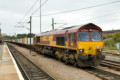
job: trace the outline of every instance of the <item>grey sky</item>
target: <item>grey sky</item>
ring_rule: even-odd
[[[66,27],[67,26],[78,25],[91,22],[92,23],[94,23],[99,26],[104,30],[119,29],[120,29],[120,23],[119,25],[120,19],[120,13],[115,14],[108,16],[103,17],[94,19],[92,19],[90,18],[94,18],[100,16],[117,12],[120,12],[119,10],[120,6],[120,2],[116,2],[118,3],[115,3],[99,7],[83,10],[76,11],[68,13],[54,15],[46,16],[42,16],[42,32],[47,31],[52,29],[51,24],[51,19],[54,18],[56,23],[67,23]],[[25,28],[18,28],[13,26],[19,25],[16,23],[20,21],[21,21],[22,18],[29,9],[34,3],[37,0],[1,0],[0,5],[0,22],[2,23],[1,28],[2,28],[2,32],[6,34],[11,35],[19,33],[28,33],[29,31]],[[48,0],[48,1],[42,8],[42,15],[51,13],[64,11],[78,9],[95,5],[97,5],[110,2],[116,1],[118,0]],[[35,16],[39,16],[39,11],[33,15],[33,16],[32,22],[33,20],[32,27],[32,32],[34,33],[38,33],[40,32],[39,25],[39,17],[34,17]],[[23,23],[39,6],[39,0],[33,9],[30,12],[22,21]],[[55,29],[56,28],[62,25],[55,25]],[[42,0],[42,4],[45,1],[47,0]],[[29,28],[29,25],[26,26]],[[87,20],[90,19],[91,19],[91,20]],[[24,25],[26,25],[25,23]],[[116,21],[113,21],[114,20]]]

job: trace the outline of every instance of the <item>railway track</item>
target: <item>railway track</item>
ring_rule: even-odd
[[[84,69],[86,71],[92,74],[93,74],[98,77],[102,79],[103,80],[120,80],[120,75],[109,72],[99,68],[96,67],[93,67]]]
[[[92,68],[83,68],[84,71],[85,69],[85,71],[94,75],[104,80],[120,80],[120,75],[109,72],[104,70],[100,68],[94,67],[90,67]],[[39,68],[36,69],[38,69],[37,72],[33,73],[35,72],[31,72],[35,70],[29,70],[31,69],[35,69],[33,67],[29,67],[32,65],[29,65],[28,68],[29,69],[25,71],[25,69],[23,69],[23,74],[27,75],[25,77],[25,79],[32,80],[56,80],[48,74],[47,75],[45,71],[45,76],[44,74],[40,74],[40,79],[39,76],[37,77],[39,70]],[[17,56],[21,55],[22,57],[23,55],[19,53],[21,52],[16,51],[16,49],[9,45],[8,44],[9,48],[10,48],[14,49],[10,51]],[[26,63],[25,67],[27,67],[28,63],[29,62],[26,62],[23,58],[22,60]],[[18,58],[18,62],[20,59],[21,58]],[[46,77],[46,75],[48,76],[50,77]],[[41,70],[40,73],[42,73]],[[28,60],[26,57],[25,58]],[[42,71],[44,72],[43,69]],[[33,62],[32,64],[34,64]],[[34,75],[35,73],[35,77]],[[18,54],[15,54],[16,53]]]
[[[102,61],[103,62],[99,65],[106,67],[110,67],[108,68],[114,69],[120,71],[120,62],[117,62],[109,60],[106,60]]]
[[[116,56],[120,56],[119,54],[109,52],[103,51],[103,53],[112,55]]]
[[[18,51],[13,47],[9,44],[8,43],[8,47],[10,50],[18,65],[20,69],[25,80],[55,80],[55,79],[41,68],[37,66],[37,65],[32,62]]]

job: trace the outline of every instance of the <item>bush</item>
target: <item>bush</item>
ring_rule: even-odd
[[[107,39],[105,40],[104,41],[104,47],[108,49],[117,49],[115,43],[113,39]]]
[[[114,35],[112,34],[110,34],[106,37],[109,38],[113,38]]]
[[[107,35],[108,39],[105,39],[104,42],[104,48],[109,49],[118,49],[116,47],[116,43],[119,42],[120,42],[120,32],[117,32],[112,35],[108,35],[108,37]]]
[[[113,38],[113,40],[116,42],[114,43],[120,42],[120,32],[117,32],[117,34],[116,32]]]
[[[107,39],[105,40],[104,41],[104,45],[107,46],[114,46],[114,41],[111,39]]]

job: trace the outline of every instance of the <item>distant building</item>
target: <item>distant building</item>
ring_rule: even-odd
[[[104,38],[105,37],[109,36],[107,35],[112,35],[117,32],[120,32],[120,28],[119,30],[113,30],[103,31]]]

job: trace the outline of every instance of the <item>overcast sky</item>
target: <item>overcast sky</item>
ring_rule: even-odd
[[[64,23],[68,24],[63,27],[65,27],[87,23],[93,23],[99,26],[104,30],[120,29],[120,2],[116,2],[118,3],[115,3],[98,7],[81,10],[71,12],[60,14],[46,16],[42,16],[42,32],[52,30],[51,21],[53,17],[55,19],[55,23]],[[34,7],[24,19],[22,19],[25,14],[35,2],[37,0],[0,0],[0,21],[1,25],[0,26],[2,29],[2,33],[9,35],[12,35],[20,33],[27,33],[30,31],[25,28],[21,28],[15,27],[13,26],[21,26],[20,24],[18,25],[18,22],[26,22],[26,18],[27,20],[31,14],[38,8],[39,8],[39,0],[38,1],[36,5]],[[42,7],[42,15],[44,15],[59,12],[67,11],[77,9],[85,8],[91,6],[107,3],[115,1],[118,1],[116,0],[48,0],[48,2],[43,6]],[[39,11],[33,15],[32,22],[32,32],[37,34],[38,33],[40,32],[39,22],[39,17],[37,17],[35,16],[39,16]],[[56,24],[55,27],[56,28],[60,27],[63,24]],[[43,3],[47,0],[42,0],[42,4]],[[25,27],[28,27],[29,29],[29,24]],[[25,25],[26,25],[26,23],[22,24]],[[109,14],[111,14],[113,15],[108,15]],[[103,15],[107,15],[109,16],[106,16]],[[105,17],[99,17],[102,16],[103,16]],[[95,18],[98,17],[100,18]],[[116,13],[114,14],[112,13]]]

